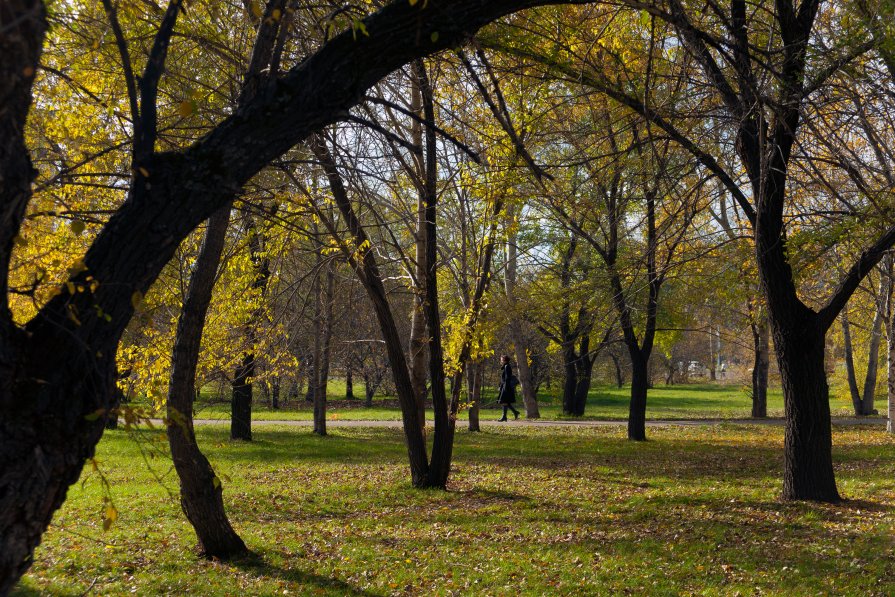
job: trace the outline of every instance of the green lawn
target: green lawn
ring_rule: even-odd
[[[656,386],[648,392],[647,419],[661,419],[748,418],[751,413],[751,398],[743,387],[735,385],[705,384],[697,385]],[[590,392],[584,419],[623,420],[627,418],[630,387],[626,386],[620,389],[613,386],[597,386]],[[377,396],[373,408],[365,408],[360,400],[352,401],[349,407],[344,399],[337,402],[337,406],[328,409],[329,419],[358,420],[398,420],[402,417],[398,408],[381,406],[385,397]],[[259,420],[310,420],[314,416],[311,404],[303,400],[288,402],[282,409],[272,410],[261,400],[256,400],[253,417]],[[197,405],[197,418],[230,419],[230,404],[225,402],[203,402]],[[544,391],[539,398],[542,418],[562,419],[561,396]],[[771,417],[783,417],[782,393],[778,387],[769,391],[768,412]],[[484,394],[485,407],[482,416],[486,418],[499,416],[493,389],[487,389]],[[831,403],[834,415],[847,416],[851,414],[851,404],[835,398]],[[342,397],[341,393],[331,392],[331,396]],[[462,411],[460,417],[465,420],[467,414]]]
[[[178,507],[176,483],[160,432],[108,432],[98,448],[99,469],[109,483],[120,517],[110,531],[102,531],[103,491],[98,473],[89,468],[55,519],[18,594],[175,595],[542,595],[546,594],[637,595],[895,595],[895,439],[874,428],[836,428],[834,453],[840,490],[853,500],[838,506],[780,502],[781,428],[724,426],[649,429],[651,442],[625,442],[622,428],[552,429],[505,428],[480,434],[458,433],[449,492],[412,490],[401,433],[391,429],[336,429],[325,439],[298,428],[257,428],[254,443],[228,442],[225,428],[199,428],[200,441],[224,480],[226,502],[233,522],[257,557],[237,563],[208,562],[194,556],[194,538]]]

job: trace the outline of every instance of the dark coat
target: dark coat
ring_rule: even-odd
[[[509,381],[512,377],[512,372],[511,365],[508,363],[502,366],[501,381],[498,396],[497,404],[511,404],[516,402],[515,389],[514,385]]]

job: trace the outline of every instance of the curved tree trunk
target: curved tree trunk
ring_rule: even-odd
[[[229,220],[230,208],[229,204],[210,219],[204,242],[191,276],[187,294],[178,323],[172,358],[167,410],[168,425],[167,431],[173,462],[180,481],[182,509],[195,530],[202,553],[208,557],[223,559],[247,553],[247,547],[232,527],[225,512],[222,496],[222,484],[197,444],[193,427],[193,402],[196,370],[205,320],[223,247]]]

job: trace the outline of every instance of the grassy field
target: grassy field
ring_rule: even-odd
[[[647,419],[715,419],[748,418],[751,413],[751,399],[745,389],[736,385],[705,384],[697,385],[656,386],[648,392]],[[614,386],[597,386],[590,393],[584,419],[627,420],[630,387],[626,386],[620,389]],[[335,420],[399,420],[401,416],[398,408],[382,406],[384,397],[375,398],[373,408],[365,408],[360,400],[348,402],[341,400],[328,409],[328,418]],[[252,415],[259,420],[311,420],[313,415],[312,405],[303,400],[290,402],[280,409],[272,410],[261,400],[256,400]],[[205,402],[197,405],[197,418],[230,419],[230,405],[226,402]],[[539,399],[541,416],[548,419],[562,419],[561,398],[544,391]],[[768,408],[769,417],[783,416],[782,392],[776,388],[769,391]],[[493,389],[488,389],[483,397],[486,407],[483,411],[482,417],[497,417],[499,412],[494,402],[496,398]],[[850,402],[835,399],[830,403],[834,415],[847,416],[852,412]],[[344,389],[338,386],[329,395],[341,398]],[[461,412],[460,417],[465,420],[467,413]]]
[[[195,556],[193,533],[179,511],[176,480],[160,432],[108,432],[98,448],[99,473],[88,466],[82,482],[73,486],[16,594],[95,595],[422,595],[622,595],[893,595],[895,584],[895,439],[874,428],[836,428],[834,452],[840,491],[851,500],[837,506],[779,501],[782,430],[768,427],[725,425],[651,429],[649,443],[625,442],[621,428],[555,429],[506,428],[480,434],[458,433],[449,492],[412,490],[400,431],[391,429],[337,429],[325,439],[298,428],[257,428],[254,443],[230,442],[220,427],[199,428],[200,441],[224,479],[225,499],[232,521],[256,556],[238,563],[207,562]],[[103,531],[103,475],[120,516],[109,531]]]

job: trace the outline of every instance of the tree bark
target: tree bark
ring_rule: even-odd
[[[325,284],[321,285],[321,292],[317,299],[322,303],[319,308],[323,316],[320,361],[320,365],[317,376],[318,382],[318,387],[314,397],[314,433],[321,435],[326,435],[326,411],[327,391],[330,363],[331,344],[333,327],[333,312],[335,275],[333,263],[331,259],[327,267]]]
[[[480,432],[480,402],[483,372],[484,367],[483,363],[470,363],[467,368],[467,383],[469,404],[468,415],[468,430],[471,432]]]
[[[231,402],[231,439],[248,441],[252,440],[251,422],[253,389],[251,380],[254,376],[255,370],[255,357],[253,352],[245,352],[235,371],[234,377],[231,387],[232,391]]]
[[[769,348],[769,331],[766,317],[763,313],[759,313],[756,320],[750,323],[753,331],[754,359],[752,377],[752,418],[767,418],[767,393],[770,357]]]
[[[417,410],[421,425],[425,428],[425,403],[427,392],[427,351],[429,347],[425,309],[427,272],[426,205],[426,171],[422,120],[424,119],[422,91],[419,70],[421,68],[415,60],[411,80],[411,111],[419,118],[412,121],[411,128],[412,145],[418,150],[414,155],[414,167],[413,178],[417,187],[417,194],[415,242],[415,271],[413,277],[414,300],[409,343],[409,355],[411,378],[417,400]]]
[[[831,456],[832,440],[828,390],[824,365],[824,330],[812,317],[808,316],[786,326],[774,325],[774,337],[784,390],[786,417],[783,496],[787,499],[805,499],[838,503],[840,499],[836,486]]]
[[[224,244],[230,213],[229,204],[210,219],[203,244],[191,276],[187,294],[178,323],[171,365],[171,374],[167,404],[167,432],[173,462],[180,481],[182,509],[196,532],[201,552],[207,557],[226,559],[247,553],[246,545],[232,527],[224,509],[221,482],[207,459],[198,447],[193,426],[193,398],[195,394],[195,378],[205,320]]]
[[[619,358],[614,352],[610,352],[610,357],[613,362],[615,374],[617,388],[621,389],[624,384],[624,375],[621,366]]]
[[[628,423],[628,439],[635,441],[646,441],[645,429],[648,382],[648,360],[639,349],[632,349],[629,345],[629,351],[632,367],[632,376]]]
[[[878,373],[879,351],[882,333],[882,326],[885,315],[886,306],[884,300],[885,286],[887,282],[885,276],[881,276],[879,284],[879,291],[876,297],[876,307],[871,328],[871,335],[868,350],[868,363],[861,402],[861,414],[868,416],[874,414],[874,402],[876,390]]]
[[[859,389],[857,385],[853,354],[853,345],[850,332],[850,326],[847,309],[843,311],[840,317],[843,336],[844,352],[844,357],[846,368],[847,381],[853,406],[854,416],[862,416],[862,403]]]

